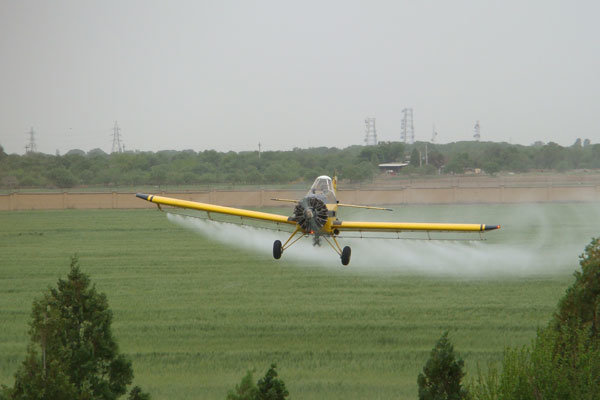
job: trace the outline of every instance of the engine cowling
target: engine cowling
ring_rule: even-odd
[[[294,219],[300,226],[304,232],[311,233],[318,233],[328,220],[328,210],[325,203],[320,199],[316,197],[306,197],[297,203],[294,209]]]

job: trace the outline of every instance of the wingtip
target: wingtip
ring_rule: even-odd
[[[492,225],[494,224],[490,225],[486,224],[484,230],[494,230],[499,229],[502,227],[499,225]]]

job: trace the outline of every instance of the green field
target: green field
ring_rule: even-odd
[[[99,290],[106,293],[114,316],[113,330],[122,351],[132,358],[136,382],[155,399],[223,399],[248,369],[256,369],[256,379],[275,361],[293,399],[416,398],[416,378],[438,337],[447,329],[472,378],[479,364],[500,360],[504,346],[526,345],[534,338],[537,326],[545,325],[578,266],[578,255],[600,227],[600,206],[596,204],[553,204],[549,205],[439,206],[400,207],[394,214],[346,213],[351,218],[500,223],[504,229],[489,234],[486,243],[352,240],[353,260],[345,269],[330,249],[305,246],[294,249],[277,261],[270,256],[272,238],[281,234],[235,227],[209,226],[209,236],[195,233],[181,225],[207,232],[206,223],[183,221],[153,210],[1,212],[0,222],[0,383],[12,384],[12,376],[25,355],[31,301],[68,272],[69,256],[78,252],[82,269],[89,274]]]

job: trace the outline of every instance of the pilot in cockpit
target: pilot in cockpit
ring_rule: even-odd
[[[326,176],[322,176],[317,178],[311,187],[308,195],[317,195],[324,196],[329,203],[335,203],[335,195],[333,191],[331,178]]]

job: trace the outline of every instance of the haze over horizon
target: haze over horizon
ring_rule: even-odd
[[[169,2],[125,1],[83,2],[61,0],[50,2],[38,1],[0,2],[0,143],[8,153],[24,153],[30,127],[35,129],[38,152],[49,153],[98,148],[110,152],[113,121],[118,121],[127,150],[256,150],[260,141],[263,151],[326,146],[335,148],[364,143],[364,118],[376,117],[379,141],[399,141],[403,108],[413,108],[416,140],[430,141],[434,124],[440,143],[473,139],[473,125],[480,120],[482,141],[502,141],[528,145],[539,140],[569,146],[578,138],[600,141],[600,28],[597,19],[600,3],[589,1],[476,2],[340,1],[291,3],[274,1],[183,1]]]

